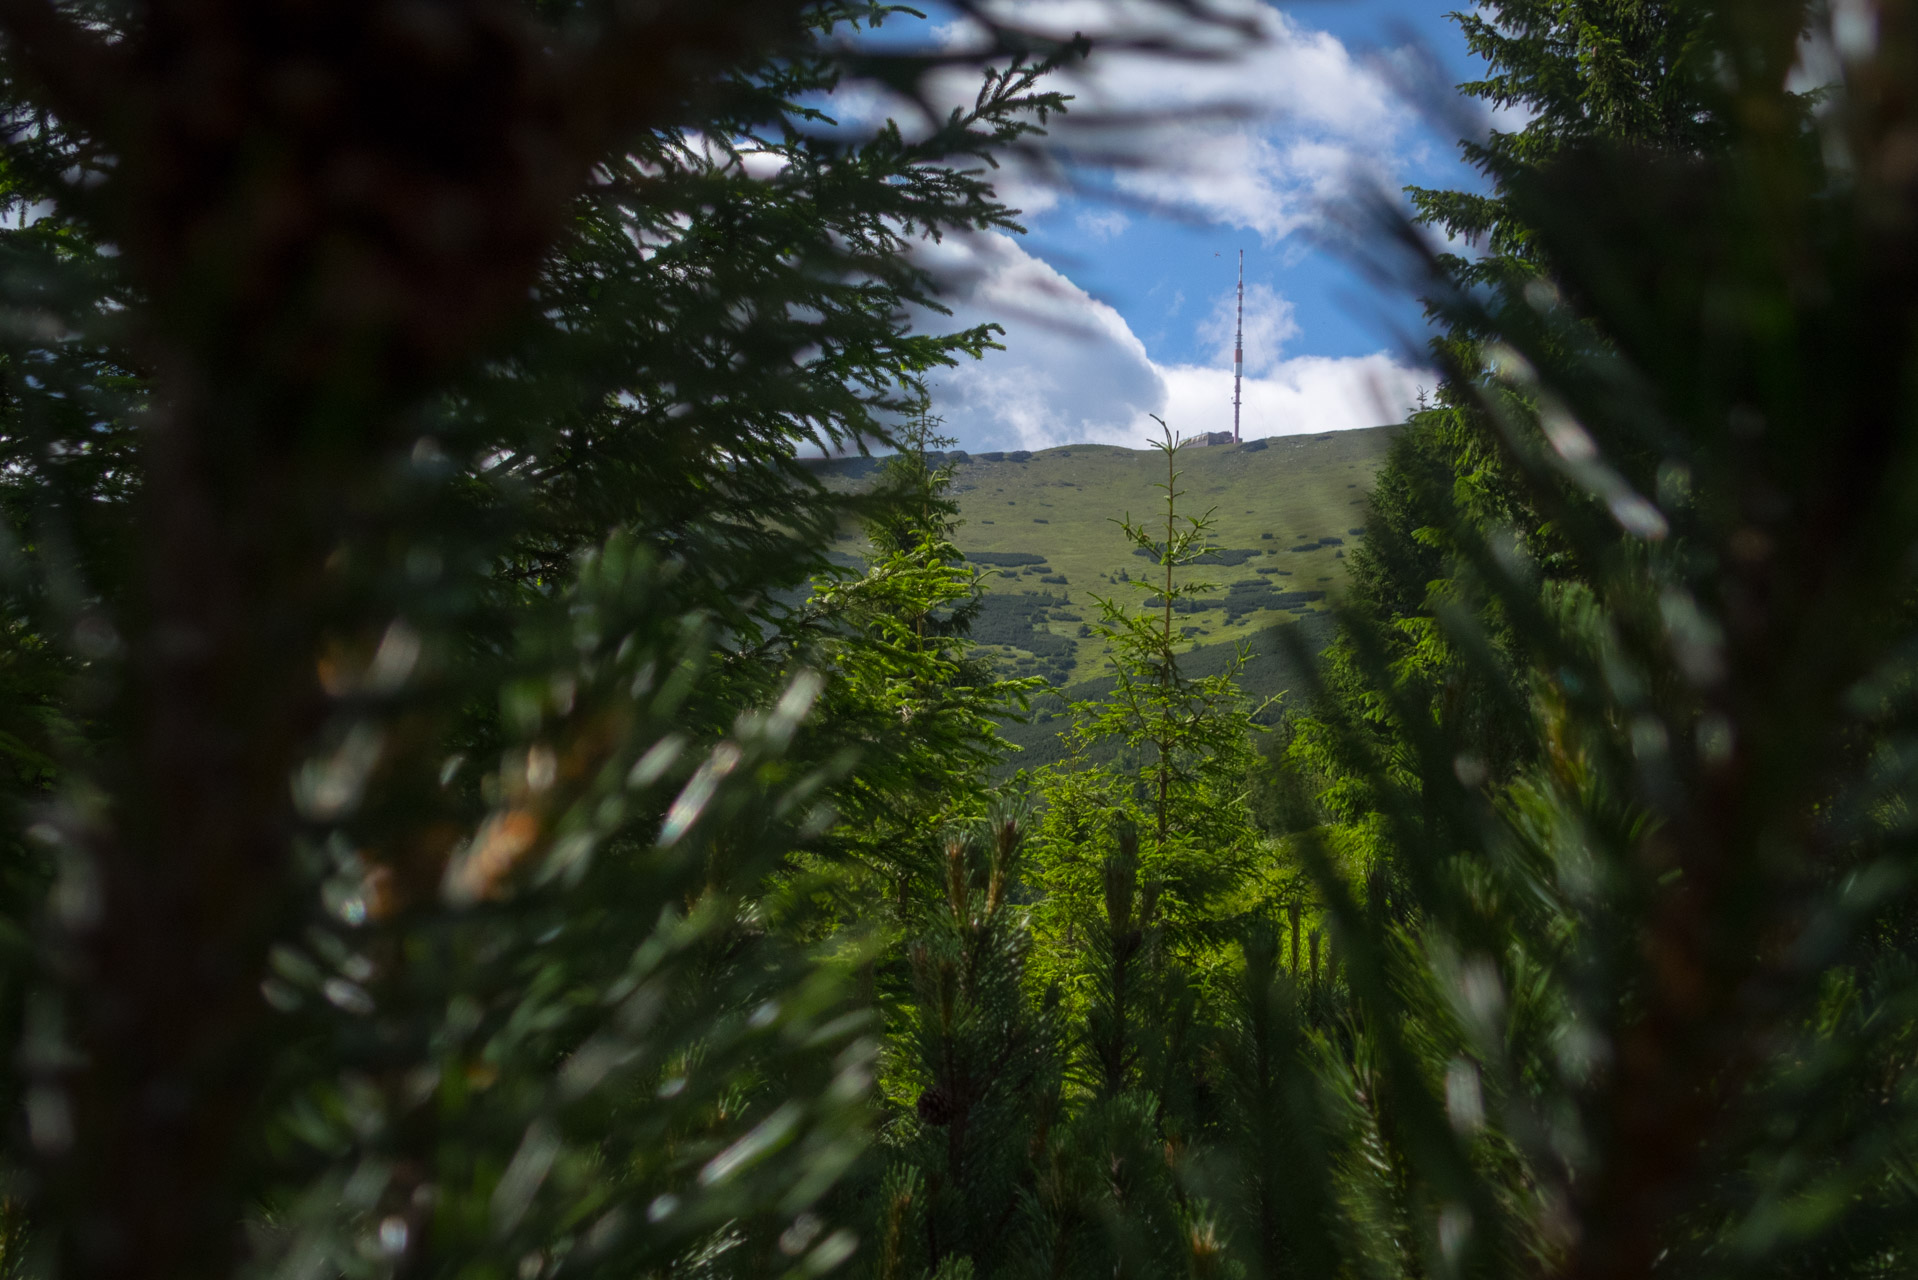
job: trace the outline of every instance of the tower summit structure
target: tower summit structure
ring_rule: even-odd
[[[1234,395],[1233,400],[1234,418],[1233,443],[1240,444],[1240,423],[1243,359],[1243,249],[1238,254],[1237,312],[1234,354]]]

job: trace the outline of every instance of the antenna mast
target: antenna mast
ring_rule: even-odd
[[[1234,418],[1233,440],[1235,444],[1240,443],[1240,420],[1243,361],[1243,250],[1238,251],[1237,322],[1234,353],[1234,396],[1233,400]]]

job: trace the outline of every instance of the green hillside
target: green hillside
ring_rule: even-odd
[[[956,455],[954,490],[962,509],[957,544],[987,574],[985,603],[972,632],[1012,673],[1045,676],[1059,693],[1036,702],[1030,723],[1006,725],[1007,736],[1024,750],[1010,763],[1030,769],[1058,757],[1063,704],[1110,688],[1102,643],[1089,630],[1098,617],[1097,595],[1138,605],[1147,595],[1128,581],[1152,576],[1152,562],[1132,553],[1115,519],[1148,520],[1160,512],[1164,461],[1157,452],[1098,445],[1073,445],[1032,453]],[[1182,450],[1181,511],[1215,513],[1217,561],[1187,571],[1220,585],[1180,620],[1194,646],[1188,665],[1195,675],[1221,668],[1242,642],[1252,651],[1241,681],[1248,695],[1262,700],[1297,683],[1282,627],[1315,653],[1333,634],[1324,601],[1345,582],[1345,553],[1361,539],[1365,495],[1396,428],[1381,428]],[[868,482],[880,464],[873,458],[848,458],[821,465],[829,484],[856,487]],[[858,539],[848,534],[843,552],[855,555]]]
[[[1078,444],[1031,454],[975,457],[957,467],[954,484],[964,518],[957,541],[969,557],[996,571],[988,581],[987,605],[973,632],[1022,673],[1044,674],[1057,686],[1098,677],[1104,657],[1099,642],[1080,633],[1097,615],[1096,594],[1137,602],[1145,595],[1125,579],[1151,576],[1151,561],[1132,552],[1114,520],[1124,515],[1148,521],[1159,512],[1163,461],[1155,451]],[[1322,597],[1344,582],[1344,552],[1362,536],[1363,496],[1391,438],[1387,428],[1182,450],[1181,509],[1193,514],[1214,510],[1219,561],[1189,571],[1220,585],[1183,624],[1198,645],[1245,640],[1276,624],[1323,609]]]
[[[1320,610],[1267,627],[1244,641],[1248,659],[1240,673],[1239,686],[1250,700],[1261,703],[1298,687],[1301,673],[1288,640],[1296,643],[1308,653],[1318,653],[1332,638],[1336,629],[1332,618]],[[1105,696],[1115,684],[1109,673],[1067,686],[1034,700],[1029,718],[1000,724],[1002,735],[1020,750],[1005,762],[1004,773],[1019,769],[1033,770],[1065,757],[1070,749],[1061,734],[1070,727],[1067,703]],[[1227,641],[1195,646],[1180,663],[1188,675],[1201,676],[1219,673],[1240,652],[1240,641]],[[1091,758],[1108,763],[1118,755],[1116,744],[1104,743],[1091,750]],[[1277,721],[1278,705],[1257,718],[1267,724]]]
[[[1139,603],[1146,595],[1126,580],[1151,576],[1151,561],[1133,553],[1114,520],[1122,516],[1148,521],[1160,512],[1163,459],[1157,452],[1100,445],[1073,445],[1033,453],[959,455],[954,487],[963,514],[957,544],[988,573],[986,603],[973,634],[1017,673],[1043,675],[1056,686],[1077,685],[1102,675],[1103,650],[1088,628],[1098,615],[1095,595]],[[1250,640],[1273,627],[1324,611],[1323,599],[1345,581],[1344,553],[1360,539],[1364,495],[1391,439],[1392,427],[1182,450],[1182,511],[1215,513],[1218,561],[1188,571],[1220,585],[1181,621],[1196,646],[1213,646]],[[846,459],[826,467],[836,483],[860,484],[877,465],[870,459]]]

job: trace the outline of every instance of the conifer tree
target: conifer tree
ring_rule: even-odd
[[[1187,644],[1180,609],[1215,587],[1180,573],[1209,552],[1210,513],[1194,518],[1180,514],[1177,457],[1183,443],[1168,430],[1154,445],[1165,459],[1164,518],[1149,525],[1127,517],[1118,522],[1125,540],[1157,562],[1153,575],[1128,582],[1141,603],[1094,596],[1115,684],[1109,695],[1072,706],[1074,758],[1042,775],[1041,880],[1047,894],[1042,931],[1065,950],[1105,915],[1110,868],[1132,863],[1153,887],[1154,911],[1169,934],[1169,957],[1192,962],[1218,894],[1242,873],[1257,841],[1245,797],[1253,720],[1236,683],[1243,655],[1222,674],[1191,678],[1179,666]],[[1116,743],[1122,751],[1117,767],[1094,766],[1085,753],[1098,742]]]
[[[1514,502],[1509,524],[1468,500],[1425,508],[1405,523],[1439,551],[1447,586],[1419,620],[1520,745],[1496,773],[1432,686],[1404,678],[1393,613],[1348,613],[1347,687],[1323,703],[1322,744],[1343,753],[1400,872],[1392,911],[1359,899],[1321,856],[1319,870],[1360,1021],[1340,1074],[1383,1155],[1365,1199],[1405,1228],[1407,1269],[1462,1274],[1891,1274],[1909,1266],[1907,1079],[1887,1049],[1903,1035],[1907,844],[1901,741],[1910,626],[1911,426],[1896,387],[1911,375],[1910,193],[1885,165],[1908,105],[1885,88],[1913,64],[1913,30],[1900,17],[1864,43],[1796,3],[1749,4],[1656,7],[1552,6],[1549,16],[1577,35],[1587,13],[1637,14],[1648,29],[1689,30],[1678,76],[1697,104],[1670,145],[1605,120],[1499,176],[1503,206],[1526,235],[1527,270],[1495,278],[1434,256],[1430,295],[1440,319],[1474,344],[1451,349],[1450,394]],[[1820,41],[1845,50],[1814,122],[1788,87],[1801,50]],[[1541,116],[1547,131],[1587,117],[1570,108]],[[1333,1240],[1358,1267],[1363,1241]]]
[[[899,317],[937,292],[906,252],[916,237],[1014,224],[976,162],[1035,128],[1060,101],[1038,84],[1049,51],[995,63],[974,103],[919,133],[838,131],[816,106],[848,69],[908,89],[943,56],[834,48],[833,32],[903,14],[859,4],[731,6],[86,5],[2,3],[8,211],[38,217],[4,233],[5,328],[6,635],[8,848],[25,866],[6,1018],[22,1029],[14,1165],[35,1245],[68,1276],[320,1269],[356,1274],[586,1270],[831,1268],[855,1246],[814,1211],[859,1146],[860,1101],[874,1050],[839,958],[812,954],[818,902],[801,850],[857,798],[903,790],[849,770],[883,700],[854,697],[881,653],[790,617],[789,593],[815,571],[845,509],[797,464],[801,444],[884,440],[887,417],[919,406],[925,371],[990,345],[990,332],[915,335]]]
[[[1496,421],[1482,407],[1488,350],[1500,334],[1468,314],[1432,309],[1444,330],[1432,348],[1448,371],[1433,397],[1413,413],[1373,483],[1363,543],[1351,555],[1349,606],[1363,612],[1380,652],[1362,661],[1347,634],[1329,650],[1325,677],[1346,718],[1365,725],[1366,757],[1353,756],[1308,708],[1295,716],[1289,774],[1314,779],[1325,815],[1356,830],[1379,808],[1366,780],[1376,764],[1406,784],[1418,773],[1415,752],[1391,702],[1376,698],[1362,669],[1367,661],[1389,663],[1403,702],[1437,718],[1458,744],[1465,772],[1504,780],[1531,759],[1530,731],[1510,710],[1524,701],[1527,676],[1499,607],[1453,571],[1461,553],[1452,531],[1461,524],[1497,538],[1549,579],[1584,580],[1593,567],[1559,533],[1505,453]],[[1724,135],[1710,81],[1713,54],[1703,6],[1624,0],[1572,5],[1511,0],[1456,16],[1469,48],[1487,63],[1487,75],[1458,86],[1465,95],[1528,113],[1522,128],[1460,143],[1463,157],[1489,181],[1487,191],[1408,189],[1418,222],[1477,248],[1475,253],[1441,252],[1435,262],[1450,287],[1532,288],[1539,299],[1569,287],[1511,191],[1526,175],[1595,143],[1687,156],[1712,147]],[[1475,611],[1495,663],[1461,654],[1438,618],[1455,609]],[[1567,334],[1579,351],[1604,338],[1589,327]],[[1506,414],[1526,418],[1526,406],[1514,399]],[[1389,848],[1375,847],[1393,878]],[[1567,486],[1560,498],[1577,501],[1576,487]]]
[[[1060,1083],[1059,1034],[1051,1009],[1036,1003],[1027,988],[1025,966],[1030,940],[1025,908],[1017,901],[1024,834],[1017,819],[1000,813],[974,833],[953,833],[946,842],[944,891],[904,943],[911,984],[900,1006],[898,1084],[914,1096],[881,1150],[896,1170],[881,1200],[882,1211],[898,1215],[881,1226],[878,1276],[944,1275],[963,1264],[979,1277],[1005,1274],[1018,1263],[1016,1236],[1022,1198],[1030,1193],[1034,1149],[1045,1144],[1047,1118],[1056,1118]],[[896,1210],[903,1189],[910,1189],[915,1202]]]
[[[898,927],[916,928],[925,909],[945,896],[948,833],[983,820],[991,804],[991,772],[1009,748],[997,730],[997,717],[1020,713],[1039,680],[1001,679],[968,636],[983,588],[981,577],[956,548],[957,506],[950,495],[951,469],[930,457],[943,444],[934,419],[922,415],[901,428],[898,449],[882,464],[876,489],[865,498],[868,557],[860,568],[831,570],[815,580],[813,594],[775,633],[786,666],[832,670],[819,732],[804,748],[820,758],[856,752],[862,765],[830,793],[841,820],[815,844],[812,858],[858,864],[846,884],[849,911],[867,919],[877,907]]]
[[[1238,664],[1218,676],[1191,678],[1179,666],[1186,642],[1179,606],[1212,588],[1180,573],[1209,552],[1210,518],[1181,515],[1177,439],[1169,430],[1156,446],[1166,462],[1163,522],[1118,521],[1125,540],[1154,558],[1156,571],[1131,584],[1143,598],[1138,606],[1100,598],[1101,624],[1115,678],[1112,694],[1073,706],[1075,757],[1041,775],[1036,792],[1044,805],[1037,837],[1038,976],[1062,989],[1072,1068],[1063,1121],[1048,1128],[1031,1197],[1024,1274],[1173,1276],[1225,1265],[1225,1248],[1208,1207],[1188,1191],[1185,1164],[1209,1136],[1208,1067],[1231,959],[1228,893],[1241,887],[1258,845],[1245,792],[1253,720],[1236,683]],[[1086,749],[1104,740],[1121,747],[1114,765],[1093,765]]]
[[[1253,1277],[1330,1273],[1345,1250],[1337,1240],[1343,1234],[1361,1238],[1372,1224],[1346,1219],[1326,1172],[1337,1167],[1331,1150],[1339,1130],[1329,1094],[1313,1070],[1321,1060],[1309,1042],[1297,1001],[1297,972],[1284,969],[1278,934],[1262,921],[1243,932],[1243,966],[1221,1038],[1220,1113],[1195,1183],[1213,1194],[1221,1209],[1233,1258]],[[1368,1243],[1355,1238],[1349,1244],[1360,1250]]]

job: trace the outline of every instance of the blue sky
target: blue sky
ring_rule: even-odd
[[[1359,357],[1419,326],[1418,307],[1407,298],[1375,289],[1335,247],[1314,248],[1309,229],[1276,242],[1222,220],[1200,220],[1169,209],[1154,214],[1135,207],[1099,209],[1086,200],[1037,217],[1026,242],[1028,250],[1062,270],[1091,294],[1114,305],[1155,353],[1178,360],[1201,360],[1213,355],[1192,325],[1192,303],[1231,284],[1236,251],[1245,249],[1248,286],[1265,285],[1292,303],[1299,332],[1285,344],[1291,354]],[[1444,19],[1446,5],[1405,0],[1323,0],[1282,7],[1299,26],[1331,35],[1356,58],[1391,54],[1412,44],[1440,65],[1447,85],[1463,80],[1471,63],[1454,24]],[[1409,117],[1395,175],[1426,186],[1460,182],[1453,140]],[[1102,213],[1123,215],[1126,228],[1108,240],[1087,234],[1086,222],[1097,228]],[[1282,140],[1289,130],[1283,117],[1263,121],[1263,131]]]
[[[927,256],[955,278],[956,321],[1005,323],[1008,349],[938,379],[934,407],[965,449],[1032,448],[1091,440],[1138,445],[1156,412],[1185,434],[1231,427],[1231,299],[1237,250],[1246,252],[1247,350],[1245,434],[1249,437],[1340,429],[1396,420],[1432,374],[1422,366],[1422,324],[1409,296],[1373,285],[1340,245],[1341,205],[1357,187],[1394,191],[1407,184],[1457,186],[1473,181],[1457,160],[1456,125],[1439,126],[1430,118],[1430,91],[1478,74],[1442,4],[1402,0],[1326,0],[1279,6],[1248,0],[1266,39],[1230,63],[1187,63],[1099,53],[1066,86],[1088,107],[1163,108],[1179,115],[1100,143],[1147,162],[1138,168],[1080,169],[1080,190],[1015,166],[1001,190],[1026,212],[1027,237],[976,236],[946,243]],[[1095,0],[1028,0],[1020,13],[1045,12],[1063,30],[1105,21],[1116,6]],[[1088,144],[1069,119],[1054,134],[1055,153],[1068,161]]]

